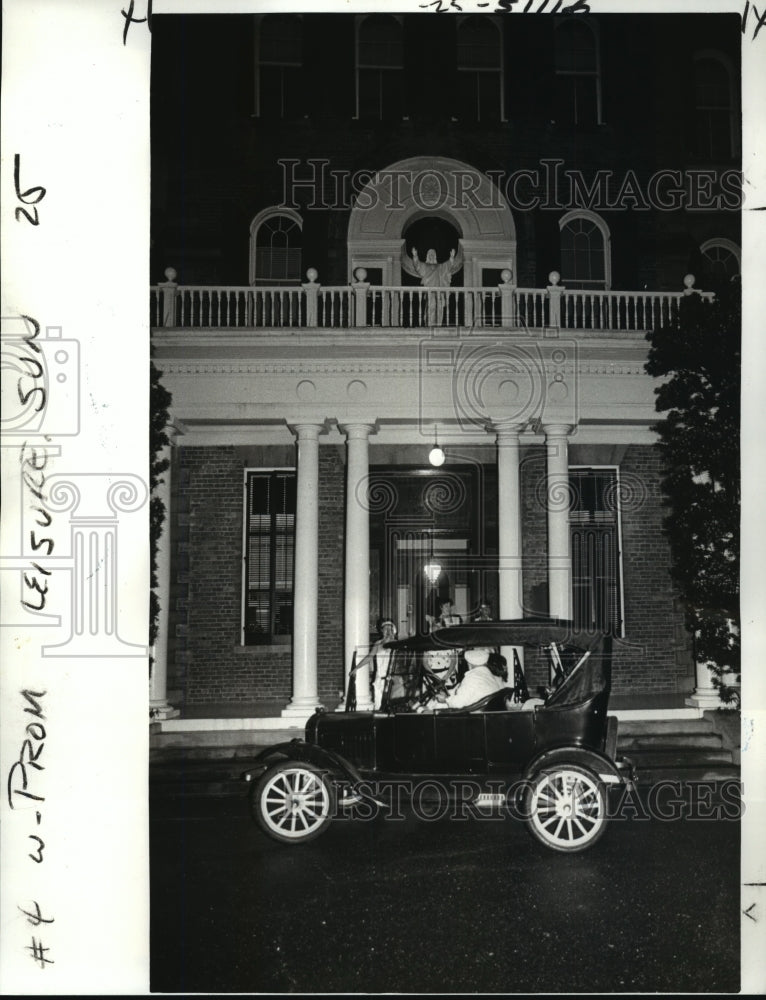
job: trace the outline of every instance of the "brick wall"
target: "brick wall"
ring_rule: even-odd
[[[690,154],[694,119],[693,62],[696,50],[723,49],[731,59],[736,80],[740,43],[739,19],[673,17],[593,18],[602,41],[602,126],[574,128],[560,119],[555,92],[553,19],[504,19],[507,123],[457,121],[454,59],[454,18],[408,18],[405,87],[408,96],[407,121],[354,120],[354,30],[351,15],[303,15],[306,44],[305,113],[284,121],[254,118],[253,17],[158,19],[153,40],[153,280],[161,280],[165,266],[177,267],[180,283],[245,284],[248,280],[249,224],[259,210],[285,202],[281,159],[297,159],[296,177],[309,176],[308,159],[329,161],[328,171],[376,171],[410,155],[446,155],[485,171],[541,170],[541,160],[560,159],[590,182],[598,169],[611,168],[610,197],[616,196],[629,169],[645,184],[655,171],[700,165]],[[603,212],[611,231],[614,288],[668,288],[678,290],[700,242],[715,235],[738,241],[738,212],[648,211],[641,208]],[[518,242],[517,280],[523,286],[545,286],[549,270],[559,268],[559,217],[572,205],[568,189],[551,193],[546,209],[524,209],[529,193],[521,184],[514,213]],[[303,219],[303,267],[316,266],[322,284],[345,284],[348,210],[316,207],[311,190],[296,195]],[[317,203],[331,205],[344,201],[329,173]],[[653,66],[645,87],[633,87],[636,64]],[[438,80],[440,101],[432,101],[433,80]],[[733,160],[717,164],[719,170],[737,165]],[[201,57],[209,72],[198,74]],[[627,46],[634,58],[622,58]]]
[[[615,642],[613,652],[613,689],[614,693],[689,691],[693,685],[693,671],[688,638],[669,575],[670,555],[662,529],[662,520],[666,512],[660,501],[660,454],[653,446],[629,446],[620,454],[623,586],[625,637]],[[544,506],[545,449],[540,445],[522,451],[521,469],[523,543],[524,601],[528,612],[547,613],[547,524]],[[524,659],[530,690],[548,681],[547,666],[542,658],[528,650]],[[616,457],[613,449],[606,447],[600,459],[591,448],[588,463],[609,464]],[[570,454],[570,464],[581,464],[576,455]]]
[[[625,620],[625,641],[615,645],[615,664],[613,687],[614,691],[689,691],[694,669],[689,652],[688,634],[682,628],[682,619],[669,574],[670,552],[662,530],[662,521],[667,512],[662,503],[660,488],[661,464],[658,450],[650,446],[629,447],[620,466]]]
[[[247,449],[235,447],[182,448],[177,460],[173,527],[172,642],[173,666],[168,688],[177,693],[176,703],[201,704],[224,701],[289,700],[292,693],[292,644],[267,646],[241,646],[241,577],[244,468],[290,465],[294,458],[293,449]],[[343,683],[343,606],[344,468],[341,449],[324,446],[320,448],[319,583],[318,681],[320,699],[333,707]]]
[[[525,614],[548,614],[547,566],[547,517],[545,507],[546,450],[544,446],[532,446],[522,450],[520,460],[522,519],[523,598]],[[528,648],[524,654],[524,664],[528,687],[533,695],[538,687],[546,685],[549,679],[547,664],[543,656]]]
[[[318,691],[321,701],[328,707],[335,707],[344,682],[343,580],[344,576],[344,518],[345,470],[342,446],[319,446],[319,566],[318,581],[319,599],[317,656],[318,660]]]

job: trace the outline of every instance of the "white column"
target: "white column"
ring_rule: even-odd
[[[695,672],[696,686],[693,694],[685,699],[687,705],[701,709],[717,709],[721,707],[721,702],[718,690],[713,683],[713,674],[705,662],[696,661],[695,666]]]
[[[520,454],[519,433],[523,427],[514,425],[506,428],[497,428],[498,516],[499,587],[499,617],[503,619],[523,618],[522,557],[520,467]]]
[[[345,575],[345,675],[347,692],[349,675],[355,650],[359,661],[368,651],[370,626],[369,619],[369,506],[367,500],[367,480],[369,468],[368,437],[374,426],[365,422],[341,426],[347,437]],[[370,697],[370,668],[366,665],[356,672],[355,684],[357,710],[371,711],[373,707]]]
[[[307,719],[318,705],[317,664],[318,600],[318,525],[319,433],[323,425],[314,423],[302,423],[292,427],[297,436],[297,490],[295,532],[295,562],[293,600],[293,693],[291,701],[281,714],[286,717]]]
[[[549,612],[551,616],[566,619],[571,618],[571,563],[569,517],[570,496],[568,466],[568,435],[572,428],[567,424],[549,424],[544,426],[546,438],[547,464],[546,496],[547,510],[548,576]]]
[[[155,722],[178,716],[180,712],[167,702],[167,681],[170,591],[171,533],[171,483],[173,448],[175,441],[175,428],[168,426],[165,430],[171,442],[163,448],[161,457],[169,462],[168,467],[161,475],[161,479],[154,494],[163,502],[165,509],[165,518],[157,545],[156,560],[157,594],[159,605],[158,628],[153,654],[150,682],[150,719]]]

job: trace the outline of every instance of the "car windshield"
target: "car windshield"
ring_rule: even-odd
[[[575,634],[569,622],[537,619],[474,624],[444,628],[428,635],[411,637],[385,644],[392,653],[382,708],[392,711],[405,711],[422,702],[426,694],[434,691],[432,679],[449,688],[460,682],[466,671],[465,651],[473,648],[496,649],[511,645],[543,647],[551,658],[553,681],[546,700],[547,705],[561,707],[577,704],[609,688],[611,643],[604,641],[609,637]],[[513,685],[513,673],[508,671],[508,681]]]
[[[389,668],[383,705],[394,711],[401,711],[410,707],[411,703],[420,697],[423,674],[423,652],[406,647],[393,651],[392,660]]]

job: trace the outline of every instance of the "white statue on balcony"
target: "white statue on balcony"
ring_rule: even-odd
[[[457,252],[452,249],[448,260],[439,263],[434,249],[428,249],[425,262],[420,261],[416,247],[412,247],[412,260],[406,252],[406,244],[402,244],[401,261],[403,270],[413,277],[419,277],[423,286],[429,289],[447,288],[451,285],[452,275],[463,267],[463,258],[462,247]],[[421,301],[421,321],[433,326],[444,322],[446,315],[446,293],[430,291]]]
[[[437,261],[435,249],[428,249],[425,262],[420,261],[416,247],[412,247],[412,258],[406,253],[406,245],[402,245],[401,258],[402,268],[413,277],[420,277],[422,286],[431,288],[450,286],[453,274],[460,270],[463,265],[463,258],[462,247],[456,252],[453,248],[450,252],[449,259],[441,263]]]

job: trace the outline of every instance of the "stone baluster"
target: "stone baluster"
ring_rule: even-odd
[[[357,327],[365,327],[368,325],[367,320],[367,296],[370,283],[366,281],[367,275],[366,269],[362,267],[357,267],[354,272],[354,276],[356,279],[352,284],[354,291],[355,312],[354,325]]]
[[[513,273],[510,268],[506,268],[501,271],[502,282],[498,287],[501,298],[501,326],[504,328],[509,328],[516,325],[516,319],[514,315],[514,301],[515,285],[513,282]]]
[[[564,287],[559,285],[560,275],[558,271],[551,271],[548,276],[550,283],[547,288],[549,303],[549,320],[548,324],[551,328],[558,329],[561,325],[561,300]]]
[[[318,324],[318,295],[320,286],[317,282],[318,272],[315,268],[308,268],[306,274],[308,281],[302,284],[304,291],[306,303],[306,327],[316,327]]]
[[[161,290],[161,325],[164,327],[174,327],[176,324],[176,317],[175,313],[177,292],[178,286],[176,282],[177,272],[173,267],[167,267],[164,272],[167,281],[158,283]]]

